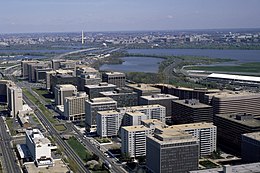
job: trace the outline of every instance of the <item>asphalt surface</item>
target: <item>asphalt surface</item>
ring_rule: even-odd
[[[3,158],[4,162],[2,166],[5,171],[9,173],[20,173],[21,171],[19,167],[16,162],[17,161],[13,151],[12,148],[11,143],[10,143],[12,139],[8,132],[7,131],[4,122],[3,118],[1,116],[0,121],[0,138],[1,136],[0,144]]]

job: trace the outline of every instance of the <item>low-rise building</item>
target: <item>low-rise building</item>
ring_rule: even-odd
[[[26,144],[31,154],[32,158],[38,166],[47,165],[53,165],[53,160],[51,154],[51,150],[53,147],[49,139],[44,137],[42,133],[38,129],[35,129],[31,130],[26,130]]]

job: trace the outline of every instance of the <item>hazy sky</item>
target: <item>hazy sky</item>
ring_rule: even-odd
[[[84,30],[87,31],[120,31],[143,30],[167,30],[190,29],[204,29],[227,28],[260,28],[260,0],[0,0],[0,33],[27,32],[60,32],[67,31],[71,32]]]

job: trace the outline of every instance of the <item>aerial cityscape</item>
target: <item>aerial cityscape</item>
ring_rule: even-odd
[[[220,1],[188,0],[183,1],[167,0],[160,2],[155,0],[133,1],[108,0],[88,1],[82,0],[68,1],[13,0],[0,3],[0,13],[0,173],[156,173],[260,173],[260,28],[259,11],[260,2],[256,0],[247,1],[239,0]]]

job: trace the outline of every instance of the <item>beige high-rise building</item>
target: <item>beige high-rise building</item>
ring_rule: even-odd
[[[86,101],[88,97],[86,93],[84,92],[80,92],[73,96],[69,97],[65,97],[64,104],[64,117],[69,120],[72,121],[81,121],[85,119],[85,101]]]
[[[23,106],[22,95],[22,89],[14,85],[15,86],[10,86],[6,89],[8,90],[7,93],[7,98],[8,108],[10,112],[10,114],[13,118],[14,117],[18,114],[18,111],[22,110]]]
[[[76,95],[77,91],[77,88],[73,85],[69,84],[65,84],[63,85],[57,85],[55,88],[55,93],[54,91],[55,99],[55,104],[58,105],[64,105],[65,96],[66,97],[68,97]]]

